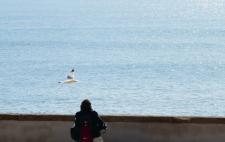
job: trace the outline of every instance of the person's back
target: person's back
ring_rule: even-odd
[[[99,137],[101,136],[100,132],[102,129],[106,129],[106,127],[104,123],[99,117],[97,112],[92,110],[90,101],[86,100],[84,100],[81,105],[81,111],[77,112],[75,116],[75,128],[77,132],[76,140],[80,142],[91,142],[96,138],[101,139],[101,141],[103,141],[102,138]]]

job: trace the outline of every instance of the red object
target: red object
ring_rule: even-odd
[[[84,125],[81,129],[81,142],[92,142],[91,130],[90,127],[86,121]]]

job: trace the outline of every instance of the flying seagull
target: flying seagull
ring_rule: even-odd
[[[74,83],[78,81],[78,80],[75,79],[75,71],[76,70],[72,69],[67,76],[67,79],[63,81],[57,82],[60,83]]]

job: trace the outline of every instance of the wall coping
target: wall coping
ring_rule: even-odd
[[[104,121],[109,122],[134,122],[145,123],[149,122],[160,123],[188,123],[207,124],[225,124],[225,117],[187,117],[177,116],[179,117],[173,116],[127,116],[119,115],[121,116],[107,115],[101,115],[101,117]],[[0,121],[6,120],[23,121],[72,121],[74,120],[74,116],[72,115],[51,115],[45,114],[47,115],[41,114],[0,114]]]

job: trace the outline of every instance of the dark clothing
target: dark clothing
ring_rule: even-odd
[[[90,111],[86,112],[82,111],[80,111],[76,113],[75,118],[75,126],[80,133],[82,126],[83,128],[84,122],[88,122],[90,126],[91,130],[92,138],[99,137],[100,135],[100,130],[105,129],[106,129],[106,127],[104,123],[100,118],[98,115],[99,114],[95,111]]]

